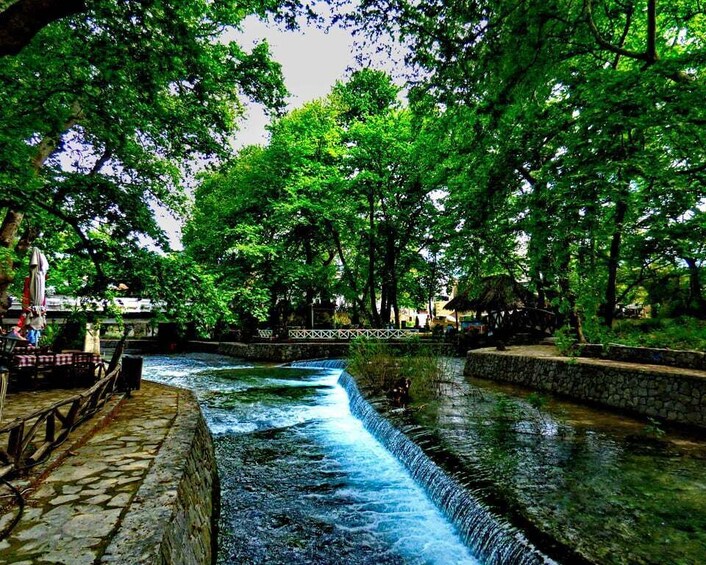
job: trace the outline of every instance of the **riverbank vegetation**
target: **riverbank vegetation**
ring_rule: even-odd
[[[356,339],[351,343],[347,360],[347,371],[356,377],[356,381],[370,395],[387,397],[394,406],[406,406],[411,402],[418,406],[428,402],[436,402],[439,396],[441,385],[448,380],[452,368],[452,359],[442,354],[438,344],[423,343],[414,339],[404,343],[392,344],[386,341],[365,339]]]
[[[698,3],[617,2],[613,0],[457,3],[433,0],[420,7],[404,0],[364,0],[353,11],[345,0],[328,3],[334,20],[405,60],[395,80],[366,64],[333,87],[329,95],[285,113],[283,74],[263,43],[246,50],[224,32],[240,27],[246,15],[270,16],[294,27],[316,4],[296,2],[236,5],[172,1],[163,5],[97,0],[85,11],[45,26],[19,54],[0,58],[2,182],[0,241],[2,313],[9,293],[19,295],[27,247],[39,244],[51,254],[50,284],[61,291],[111,298],[122,284],[130,294],[158,299],[173,320],[197,323],[203,333],[219,332],[230,324],[311,325],[312,305],[344,312],[350,324],[377,327],[400,323],[401,308],[428,309],[433,298],[453,286],[472,295],[487,276],[509,276],[531,292],[532,306],[554,311],[578,339],[701,347],[706,307],[702,284],[706,245],[706,151],[704,63],[706,16]],[[231,142],[247,99],[262,102],[275,116],[267,143],[233,151]],[[172,251],[155,215],[166,210],[185,220],[182,252]],[[615,322],[628,303],[648,304],[657,321]],[[197,178],[193,200],[185,188]]]
[[[647,347],[693,350],[706,350],[706,321],[687,316],[673,318],[656,318],[637,321],[631,320],[622,320],[614,326],[614,342],[629,345]]]

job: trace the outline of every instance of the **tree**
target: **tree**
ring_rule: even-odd
[[[86,4],[83,0],[18,0],[10,3],[0,11],[0,56],[18,54],[22,48],[30,42],[37,32],[50,23],[64,17],[88,10]]]
[[[695,99],[704,95],[703,18],[693,3],[589,1],[579,4],[557,0],[547,3],[486,2],[458,3],[435,0],[421,5],[403,0],[368,0],[350,14],[353,25],[363,26],[375,37],[393,36],[409,47],[407,61],[423,72],[414,92],[424,113],[431,107],[448,117],[439,132],[437,167],[449,190],[445,208],[451,216],[448,226],[475,243],[474,250],[499,260],[479,267],[488,275],[498,268],[529,277],[542,298],[562,307],[579,333],[581,318],[594,320],[600,311],[605,325],[611,327],[621,288],[630,289],[637,281],[620,279],[641,271],[622,268],[633,260],[625,255],[626,244],[636,250],[635,241],[646,236],[669,191],[677,195],[669,214],[678,223],[705,203],[700,175],[704,172],[703,108]],[[688,256],[697,254],[700,245],[695,238],[685,242]],[[474,259],[464,270],[478,274],[479,261]]]
[[[62,229],[73,231],[71,252],[89,255],[96,276],[91,285],[95,290],[108,284],[105,264],[117,255],[137,254],[146,237],[164,247],[167,242],[153,215],[155,206],[179,213],[184,209],[183,180],[196,160],[214,160],[225,155],[245,97],[258,100],[275,110],[281,107],[284,93],[279,66],[270,59],[266,43],[259,44],[248,54],[235,43],[220,41],[223,31],[238,26],[248,11],[262,11],[256,4],[247,9],[229,4],[202,2],[175,1],[164,4],[104,1],[92,3],[85,15],[63,20],[44,28],[18,56],[0,59],[2,131],[0,137],[2,160],[1,184],[14,187],[1,198],[0,246],[6,249],[6,266],[0,274],[0,314],[14,273],[13,263],[51,217]]]
[[[407,276],[412,268],[420,269],[420,252],[428,245],[429,229],[434,208],[431,196],[432,187],[422,182],[420,146],[415,143],[411,112],[397,108],[397,89],[383,73],[366,70],[354,73],[349,82],[336,85],[328,99],[309,103],[277,121],[271,128],[271,142],[264,148],[246,148],[228,168],[205,178],[197,192],[194,218],[187,231],[187,251],[197,257],[203,255],[230,285],[254,285],[268,292],[272,325],[280,325],[293,310],[301,313],[317,299],[327,302],[340,295],[352,306],[355,324],[361,316],[376,326],[399,321],[400,295],[412,287],[411,295],[417,292],[416,283]],[[215,256],[208,256],[212,249],[200,228],[210,221],[223,227]]]

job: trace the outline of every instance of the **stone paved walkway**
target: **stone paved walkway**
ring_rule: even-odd
[[[142,388],[117,406],[108,421],[99,426],[100,414],[81,426],[89,428],[92,421],[94,428],[88,437],[76,430],[72,436],[81,439],[63,449],[60,459],[25,486],[25,507],[19,522],[6,539],[0,541],[0,564],[11,563],[16,565],[45,564],[89,565],[99,559],[118,530],[122,519],[156,456],[178,411],[180,395],[185,394],[177,389],[143,381]],[[18,506],[12,506],[0,519],[0,530],[17,514]]]
[[[582,364],[600,366],[606,366],[657,372],[666,374],[679,375],[685,375],[706,378],[706,371],[663,365],[631,362],[597,358],[583,357],[575,357],[571,362]],[[505,351],[498,351],[492,348],[483,349],[483,352],[500,355],[535,357],[566,360],[567,357],[561,355],[556,347],[552,345],[523,345],[519,346],[509,346]]]

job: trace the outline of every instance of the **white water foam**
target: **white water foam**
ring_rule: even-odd
[[[320,370],[295,378],[287,377],[287,368],[272,368],[272,375],[247,376],[247,366],[232,364],[230,368],[242,368],[243,380],[221,380],[213,370],[228,368],[228,362],[214,355],[212,365],[208,366],[208,357],[202,356],[194,362],[190,356],[145,357],[143,378],[192,389],[199,399],[210,427],[213,433],[243,434],[258,430],[307,424],[300,429],[307,437],[321,445],[326,456],[319,464],[344,472],[345,480],[334,495],[348,504],[347,512],[356,515],[354,528],[370,532],[386,541],[394,552],[403,556],[407,563],[437,565],[473,565],[478,564],[451,525],[416,484],[407,471],[363,426],[350,412],[347,393],[337,383],[340,370]],[[264,398],[252,403],[235,403],[219,406],[216,400],[222,394],[238,395],[252,389],[265,390],[269,387],[292,388],[311,387],[314,392],[306,398],[295,396],[285,403],[275,399],[268,403],[266,391]]]

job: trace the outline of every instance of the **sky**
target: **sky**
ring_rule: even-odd
[[[273,58],[281,64],[286,86],[290,93],[287,110],[291,110],[300,107],[307,102],[327,95],[336,81],[345,79],[349,68],[355,64],[353,39],[349,32],[336,28],[328,32],[303,25],[298,31],[284,31],[255,17],[250,17],[245,20],[242,32],[235,33],[233,37],[246,51],[264,39],[268,41]],[[259,105],[248,105],[247,112],[235,136],[234,148],[238,149],[250,144],[264,144],[267,140],[266,127],[270,120]],[[157,208],[155,212],[159,223],[166,231],[173,249],[182,249],[180,222],[165,210]]]
[[[327,95],[336,81],[346,79],[346,71],[354,65],[353,39],[349,32],[336,28],[328,32],[312,27],[304,27],[296,31],[282,31],[254,17],[246,19],[243,33],[237,34],[236,39],[246,50],[264,38],[268,41],[274,59],[281,64],[286,86],[290,93],[288,101],[288,110],[300,107],[307,102]],[[250,107],[248,115],[236,137],[236,147],[265,142],[268,119],[260,107]]]

